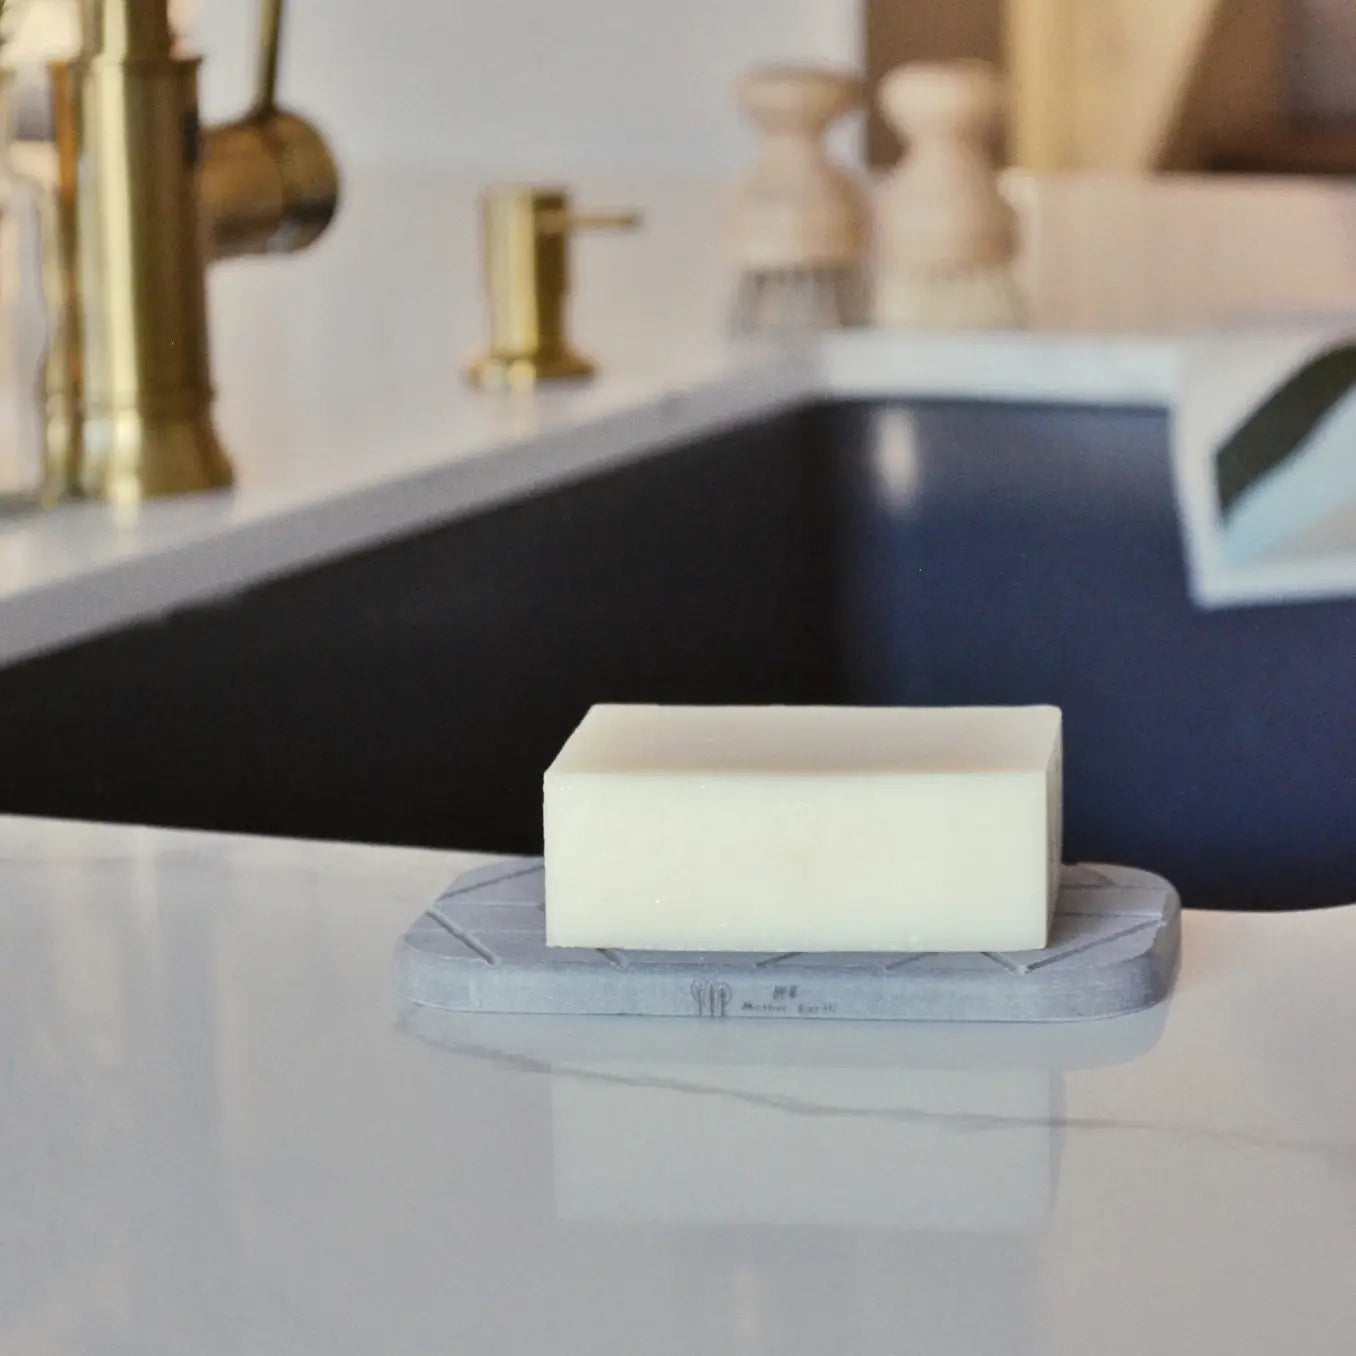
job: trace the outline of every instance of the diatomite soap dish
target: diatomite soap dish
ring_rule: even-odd
[[[1177,966],[1180,942],[1180,900],[1171,884],[1150,872],[1115,865],[1065,865],[1047,947],[1038,951],[1003,953],[813,953],[655,952],[546,946],[543,862],[519,857],[476,869],[461,876],[409,929],[397,951],[395,981],[399,996],[407,1002],[446,1010],[542,1014],[882,1020],[1056,1022],[1112,1017],[1152,1006],[1167,997]]]

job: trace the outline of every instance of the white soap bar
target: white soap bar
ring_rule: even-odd
[[[546,920],[550,946],[689,951],[1014,951],[1044,948],[1058,882],[1062,827],[1061,718],[1058,708],[919,708],[594,706],[544,776]]]

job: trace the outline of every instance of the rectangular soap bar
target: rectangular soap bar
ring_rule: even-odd
[[[1062,847],[1061,715],[1057,708],[684,707],[595,705],[572,735],[544,777],[546,925],[550,946],[684,951],[1003,951],[1039,949],[1046,945]]]

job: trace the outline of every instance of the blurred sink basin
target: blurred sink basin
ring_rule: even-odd
[[[1194,905],[1298,908],[1356,900],[1356,720],[1356,602],[1199,612],[1188,600],[1169,469],[1166,413],[1138,410],[933,403],[824,405],[788,413],[170,617],[0,672],[0,809],[12,812],[524,852],[538,848],[540,771],[593,700],[910,703],[1058,702],[1066,711],[1068,856],[1123,861],[1167,874]]]

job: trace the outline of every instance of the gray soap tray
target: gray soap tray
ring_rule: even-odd
[[[542,859],[506,859],[465,873],[410,927],[397,951],[395,981],[399,996],[410,1003],[455,1011],[550,1014],[956,1021],[1071,1021],[1114,1016],[1150,1007],[1167,996],[1176,969],[1180,935],[1180,901],[1171,884],[1147,871],[1106,865],[1065,865],[1047,949],[1008,953],[811,953],[653,952],[546,947]]]

